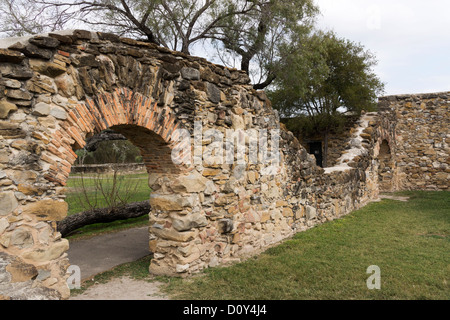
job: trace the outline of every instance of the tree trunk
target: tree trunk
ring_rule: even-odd
[[[122,207],[114,208],[105,208],[82,212],[67,217],[57,223],[57,230],[61,233],[63,237],[66,236],[75,230],[87,225],[98,223],[103,223],[139,217],[150,212],[150,206],[149,201],[143,201],[141,202],[136,202],[128,204]]]
[[[322,166],[323,168],[327,168],[328,166],[328,147],[329,133],[329,129],[327,128],[325,132],[324,141],[323,157],[323,161]]]
[[[121,134],[113,131],[111,130],[106,130],[96,135],[95,135],[87,140],[84,149],[87,151],[92,152],[96,151],[100,142],[105,141],[112,141],[127,140],[127,138]]]

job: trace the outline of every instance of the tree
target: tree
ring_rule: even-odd
[[[268,93],[275,108],[279,109],[283,117],[292,118],[288,123],[291,129],[309,134],[314,132],[322,134],[324,138],[324,162],[326,167],[328,140],[328,136],[331,130],[343,122],[343,112],[348,111],[359,115],[363,110],[370,111],[376,108],[377,96],[384,91],[384,86],[372,69],[377,63],[374,55],[368,51],[361,45],[338,37],[332,32],[325,33],[319,31],[298,42],[286,44],[283,49],[283,64],[279,65],[278,76],[275,82],[275,88]]]
[[[44,6],[40,4],[35,0],[0,0],[0,33],[5,33],[7,37],[22,36],[47,32],[64,29],[68,24],[75,17],[76,13],[68,7],[65,8],[59,7]]]
[[[232,60],[237,56],[240,61],[240,68],[253,77],[254,89],[263,89],[271,84],[276,77],[276,66],[281,60],[280,48],[284,45],[302,37],[309,32],[313,24],[314,18],[319,11],[311,0],[269,0],[265,1],[253,1],[255,5],[254,9],[246,15],[230,15],[211,37],[215,42],[218,52],[222,52],[222,60],[226,65],[228,60]],[[252,62],[256,67],[254,71],[251,67]]]
[[[85,147],[76,151],[78,157],[75,164],[79,165],[102,164],[119,164],[140,162],[142,158],[139,148],[135,146],[123,136],[114,132],[111,130],[106,130],[87,140]]]
[[[107,223],[119,220],[125,220],[140,217],[144,215],[148,215],[151,209],[149,201],[142,201],[140,202],[128,203],[120,207],[106,208],[97,208],[78,213],[68,216],[62,220],[57,222],[57,229],[63,237],[65,237],[78,229],[91,224],[100,223]]]
[[[150,0],[0,0],[6,3],[17,2],[17,6],[8,6],[1,14],[10,18],[19,27],[10,32],[23,33],[32,33],[56,30],[54,25],[44,25],[42,20],[36,20],[42,27],[29,27],[34,19],[24,19],[30,23],[21,22],[20,15],[27,10],[26,3],[33,3],[35,12],[50,12],[46,16],[50,21],[57,20],[61,22],[57,26],[63,28],[68,22],[76,19],[85,25],[91,25],[106,31],[141,39],[188,54],[195,43],[203,42],[207,45],[213,43],[221,52],[225,48],[228,53],[223,60],[226,65],[230,65],[230,59],[239,59],[241,69],[252,75],[255,83],[255,89],[262,89],[270,84],[275,77],[273,65],[277,63],[280,57],[278,50],[280,43],[289,42],[310,27],[313,18],[318,11],[311,0]],[[256,76],[251,68],[252,63],[257,69]]]
[[[121,0],[60,0],[56,1],[44,0],[34,0],[45,8],[63,8],[78,12],[78,20],[88,25],[93,25],[97,28],[100,26],[109,31],[138,38],[144,37],[147,41],[189,54],[191,46],[198,41],[206,39],[221,25],[223,20],[233,15],[242,15],[250,13],[255,7],[254,1],[242,0]]]

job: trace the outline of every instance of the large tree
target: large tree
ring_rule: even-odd
[[[239,67],[252,76],[255,89],[263,89],[272,83],[276,76],[276,67],[282,56],[281,50],[284,44],[289,43],[304,36],[313,26],[314,18],[318,12],[318,8],[314,5],[312,0],[268,0],[266,1],[253,1],[254,7],[252,11],[245,15],[231,15],[227,17],[217,31],[210,36],[214,41],[226,65],[237,58],[240,63]]]
[[[368,51],[360,44],[338,37],[332,32],[323,33],[319,31],[296,42],[286,44],[283,50],[283,63],[278,66],[278,76],[269,95],[275,108],[279,109],[281,114],[285,118],[292,118],[288,122],[289,129],[306,134],[321,134],[324,138],[324,162],[326,166],[329,133],[343,122],[344,111],[359,114],[364,110],[368,111],[376,109],[377,96],[384,91],[384,85],[377,76],[373,69],[377,62],[374,55]]]
[[[18,36],[23,36],[32,34],[36,34],[58,30],[70,27],[70,22],[74,20],[78,12],[69,7],[46,6],[35,0],[0,0],[0,34],[4,34],[9,37]]]
[[[85,25],[90,25],[101,31],[108,31],[153,42],[171,49],[190,54],[193,45],[203,41],[207,45],[213,42],[220,52],[229,52],[223,62],[230,66],[230,57],[237,58],[241,61],[239,67],[251,75],[251,63],[255,66],[260,76],[252,76],[256,89],[262,89],[271,83],[275,76],[273,65],[280,60],[279,45],[296,37],[310,27],[312,19],[318,11],[311,0],[140,0],[0,0],[4,7],[0,14],[11,20],[6,25],[13,24],[19,27],[9,31],[10,36],[12,32],[21,33],[35,33],[49,31],[64,27],[64,23],[72,22],[75,18]],[[28,2],[34,6],[33,14],[24,20],[21,15],[27,11]],[[39,12],[46,12],[45,19],[41,19]],[[209,53],[214,50],[206,52],[206,58],[212,58]],[[8,29],[4,26],[0,31],[5,31]]]

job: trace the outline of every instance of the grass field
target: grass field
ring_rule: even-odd
[[[89,175],[85,174],[83,179],[78,175],[71,175],[68,180],[67,186],[66,201],[69,206],[68,215],[89,210],[85,196],[87,196],[91,204],[95,204],[96,208],[102,208],[108,205],[104,195],[96,186],[99,181],[97,175]],[[151,190],[148,185],[148,173],[137,173],[135,174],[122,174],[116,179],[120,185],[118,193],[121,197],[127,198],[127,203],[149,200]],[[136,218],[117,221],[110,223],[99,223],[86,226],[77,230],[74,235],[67,237],[70,239],[107,232],[116,231],[127,228],[134,227],[143,226],[148,224],[148,215]],[[101,175],[101,181],[104,192],[110,192],[113,185],[112,175]],[[83,184],[86,192],[82,191]]]
[[[87,195],[92,203],[96,203],[99,209],[108,205],[102,194],[95,185],[99,181],[97,176],[85,174],[82,180],[80,175],[71,175],[68,180],[67,186],[68,188],[66,201],[69,203],[69,210],[68,215],[88,210],[89,208],[84,203],[86,202],[82,191],[83,183]],[[124,197],[126,192],[131,189],[129,198],[127,202],[134,202],[148,200],[150,195],[150,189],[148,185],[148,173],[138,173],[136,174],[122,174],[118,176],[117,180],[121,188],[120,192]],[[103,187],[106,192],[110,191],[113,185],[112,175],[105,175],[100,176]]]

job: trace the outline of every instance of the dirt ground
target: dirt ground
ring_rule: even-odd
[[[120,278],[115,278],[104,284],[98,283],[90,287],[81,294],[71,296],[69,300],[169,300],[169,298],[159,291],[161,283],[157,282],[149,282],[142,280],[137,280],[127,277],[122,277]]]

